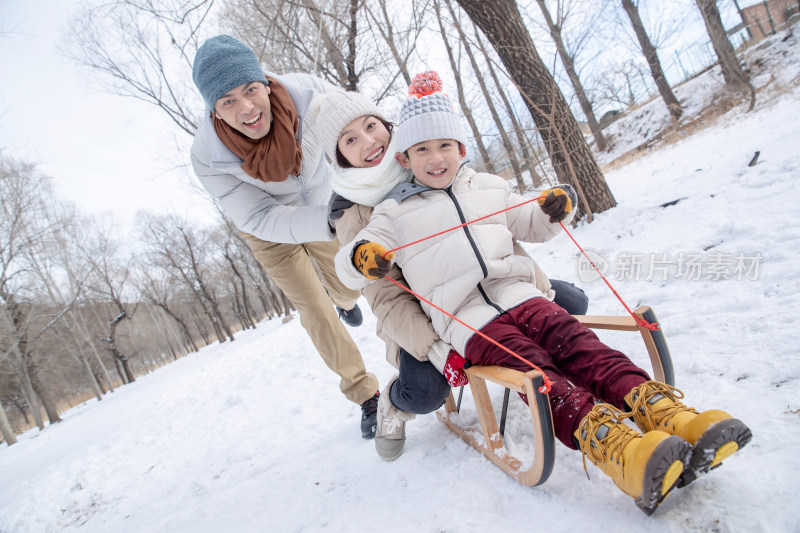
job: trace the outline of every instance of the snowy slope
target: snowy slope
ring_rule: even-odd
[[[591,464],[586,479],[580,454],[557,445],[557,462],[551,478],[540,488],[521,487],[448,430],[431,414],[408,423],[406,452],[394,463],[385,463],[376,456],[372,442],[359,438],[359,410],[338,392],[338,379],[325,368],[296,319],[284,325],[275,320],[238,335],[236,341],[206,348],[107,396],[65,413],[63,423],[22,435],[17,445],[0,448],[0,532],[170,532],[417,531],[421,532],[578,531],[588,526],[606,531],[800,531],[800,398],[800,359],[796,342],[800,249],[800,89],[772,101],[762,98],[753,113],[731,110],[714,127],[650,153],[605,175],[619,205],[573,230],[578,242],[607,260],[609,279],[631,308],[643,302],[655,308],[673,354],[678,386],[686,392],[688,404],[701,408],[723,408],[746,422],[754,432],[752,443],[718,469],[686,488],[674,491],[652,517],[646,517]],[[580,282],[576,247],[564,236],[530,250],[551,276],[579,282],[590,295],[592,314],[620,313],[624,310],[601,281]],[[365,311],[365,325],[352,331],[370,369],[385,383],[393,373],[374,334],[374,318]],[[523,457],[529,456],[529,430],[523,422],[523,404],[513,397],[508,445]],[[643,345],[633,334],[615,333],[602,336],[649,370]],[[761,152],[757,166],[746,166],[755,151]],[[468,424],[475,418],[466,411],[462,420]]]

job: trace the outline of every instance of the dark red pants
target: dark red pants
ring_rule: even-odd
[[[651,379],[645,371],[635,365],[626,355],[603,344],[592,331],[586,328],[559,306],[542,297],[531,299],[503,314],[482,328],[481,332],[539,367],[553,383],[549,395],[556,437],[568,447],[575,449],[573,435],[581,421],[592,408],[595,398],[625,410],[624,396],[637,386]],[[503,366],[526,372],[532,367],[476,334],[467,343],[465,357],[473,364]]]

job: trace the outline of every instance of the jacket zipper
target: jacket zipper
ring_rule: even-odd
[[[308,206],[309,204],[308,200],[307,200],[305,183],[299,174],[295,178],[300,186],[300,197],[301,201],[304,206]]]
[[[484,279],[488,276],[488,269],[479,251],[467,225],[462,226],[482,270]],[[486,303],[494,308],[501,314],[505,312],[505,310],[490,299],[486,293],[480,282],[479,282],[476,287]],[[463,224],[467,222],[459,203],[452,191],[452,186],[451,186],[444,190],[448,195],[456,207],[459,218]]]

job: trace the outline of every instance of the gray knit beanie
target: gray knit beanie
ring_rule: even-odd
[[[324,95],[324,100],[321,102],[317,120],[317,129],[319,137],[324,147],[327,156],[331,162],[335,162],[338,139],[345,126],[355,119],[364,116],[373,116],[388,122],[380,108],[369,99],[357,92],[331,92]]]
[[[228,35],[219,35],[205,41],[196,53],[193,65],[193,78],[194,82],[210,110],[214,110],[215,102],[232,89],[244,84],[255,81],[261,81],[268,84],[267,80],[254,51],[243,43]]]
[[[442,86],[441,80],[435,71],[428,71],[414,77],[409,88],[409,96],[402,104],[397,132],[397,150],[404,153],[412,146],[421,142],[433,139],[453,139],[466,145],[466,136],[461,126],[460,118],[456,113],[448,96],[441,92]]]

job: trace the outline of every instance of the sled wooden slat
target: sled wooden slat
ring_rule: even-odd
[[[573,315],[586,328],[627,331],[639,331],[642,337],[653,367],[653,379],[675,386],[674,372],[670,353],[661,329],[653,331],[637,325],[634,318],[629,316]],[[640,306],[633,312],[636,316],[650,323],[658,323],[654,311],[648,306]]]
[[[544,483],[552,471],[555,457],[555,445],[549,401],[546,394],[542,394],[537,390],[544,384],[540,371],[532,370],[525,373],[499,366],[472,366],[466,370],[481,427],[482,434],[480,439],[473,431],[462,428],[452,420],[451,415],[457,415],[452,392],[445,403],[445,412],[440,411],[436,414],[451,430],[483,454],[500,468],[523,485],[534,486]],[[527,395],[534,433],[534,457],[531,465],[526,469],[522,462],[508,452],[504,447],[503,437],[499,434],[497,420],[486,385],[487,380]]]
[[[481,428],[481,435],[474,430],[460,427],[453,419],[457,417],[458,409],[452,391],[445,402],[445,411],[437,411],[437,416],[455,433],[483,454],[496,465],[523,485],[534,486],[543,484],[552,472],[555,459],[555,439],[548,395],[538,392],[544,382],[542,374],[536,370],[524,372],[497,366],[473,366],[466,369],[472,394]],[[487,380],[494,383],[527,396],[534,438],[534,457],[531,465],[526,469],[522,462],[506,450],[486,384]],[[574,316],[587,328],[640,332],[652,364],[654,379],[675,386],[675,377],[670,353],[662,329],[652,330],[638,326],[635,319],[630,316],[608,316],[578,315]],[[657,317],[649,306],[642,306],[633,311],[636,316],[650,323],[657,323]]]
[[[602,329],[628,331],[637,331],[638,327],[635,320],[630,316],[610,316],[588,315],[572,315],[584,326],[591,329]]]

